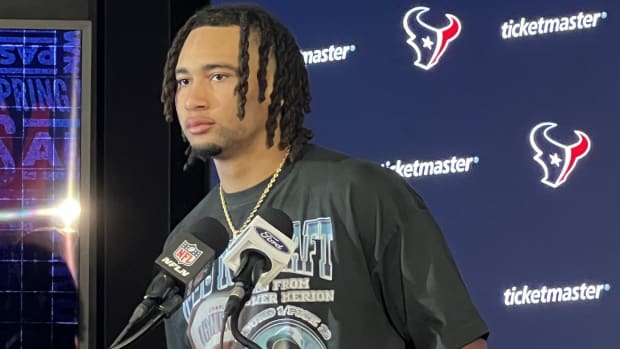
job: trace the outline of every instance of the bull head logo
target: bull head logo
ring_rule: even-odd
[[[535,153],[534,160],[543,168],[544,176],[541,180],[542,183],[551,187],[556,188],[563,184],[568,178],[571,172],[575,169],[577,162],[588,154],[591,144],[589,137],[584,132],[577,130],[572,131],[577,135],[578,139],[576,142],[570,145],[565,145],[553,139],[549,135],[549,131],[558,125],[552,122],[544,122],[535,126],[530,133],[530,143]]]
[[[458,18],[451,14],[444,14],[450,22],[445,26],[439,29],[422,22],[421,15],[429,11],[428,7],[419,6],[411,9],[406,13],[403,19],[403,25],[404,29],[408,35],[407,43],[415,50],[417,57],[414,65],[425,70],[429,70],[438,63],[439,60],[445,52],[450,42],[457,38],[461,30],[461,24]]]

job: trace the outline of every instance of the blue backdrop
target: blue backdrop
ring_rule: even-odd
[[[355,0],[299,2],[256,1],[277,15],[295,34],[307,60],[313,95],[313,110],[306,121],[316,131],[316,143],[375,161],[400,173],[425,198],[444,231],[476,304],[491,328],[490,348],[616,348],[620,339],[618,328],[620,301],[615,287],[620,281],[620,223],[615,215],[618,206],[620,166],[615,158],[620,145],[617,134],[620,130],[620,51],[618,44],[620,3],[616,1],[555,0],[551,1],[436,1],[425,3],[397,0],[386,2]]]

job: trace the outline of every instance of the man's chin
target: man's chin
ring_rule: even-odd
[[[222,151],[222,147],[218,145],[214,144],[204,144],[200,145],[192,145],[192,153],[195,157],[200,159],[206,161],[211,158],[218,156]]]

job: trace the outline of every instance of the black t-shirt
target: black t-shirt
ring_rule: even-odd
[[[353,158],[309,144],[304,149],[302,159],[286,165],[261,207],[280,208],[293,220],[294,239],[298,247],[289,264],[266,289],[257,289],[241,314],[239,326],[243,334],[263,348],[303,348],[307,349],[338,348],[373,349],[382,348],[451,349],[458,348],[488,334],[488,329],[472,302],[442,234],[420,196],[398,175],[373,163]],[[181,308],[166,323],[168,349],[214,349],[219,347],[223,308],[232,285],[231,273],[219,258],[200,275],[190,289]],[[230,214],[237,228],[244,222],[268,182],[268,178],[262,183],[238,193],[224,195]],[[214,217],[227,227],[216,187],[190,212],[171,234],[175,234],[185,226],[204,216]],[[228,327],[225,333],[226,342],[232,342],[233,338]]]

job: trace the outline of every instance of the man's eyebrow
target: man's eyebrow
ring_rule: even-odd
[[[235,72],[239,71],[237,67],[229,64],[221,63],[213,63],[209,64],[206,64],[202,66],[202,70],[204,71],[208,71],[218,69],[225,69],[230,70]],[[182,67],[175,69],[175,74],[185,74],[189,73],[189,69]]]

